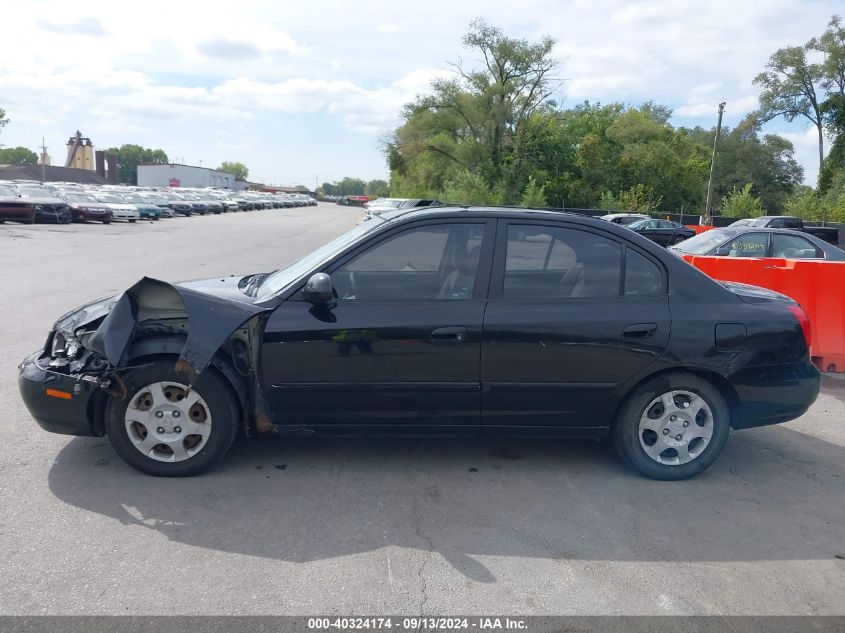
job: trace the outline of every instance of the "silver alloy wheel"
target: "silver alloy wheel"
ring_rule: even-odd
[[[135,394],[127,407],[124,418],[127,435],[135,447],[146,457],[163,462],[179,462],[190,458],[202,449],[210,436],[212,419],[208,405],[200,395],[186,385],[174,382],[156,382],[142,388]]]
[[[713,417],[710,407],[700,395],[684,390],[673,390],[662,394],[650,402],[642,414],[639,425],[639,440],[644,451],[652,460],[665,465],[681,465],[693,461],[704,451],[712,438],[714,426]]]

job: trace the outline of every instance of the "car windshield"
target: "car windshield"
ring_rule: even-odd
[[[746,225],[756,227],[762,226],[766,226],[770,222],[770,218],[764,218],[760,217],[751,221]]]
[[[628,228],[634,229],[638,228],[643,227],[651,220],[648,219],[643,219],[627,224]]]
[[[267,298],[275,294],[290,284],[325,260],[342,250],[367,233],[380,226],[382,222],[369,221],[361,224],[331,241],[287,267],[273,272],[262,281],[256,295],[259,300]]]
[[[66,195],[66,199],[70,201],[77,202],[96,202],[98,201],[93,195],[87,194],[72,193]]]
[[[125,195],[124,194],[123,199],[128,202],[143,203],[147,202],[144,199],[137,195],[133,195],[129,194],[131,195]]]
[[[121,203],[125,202],[123,199],[116,195],[111,195],[108,194],[104,195],[98,195],[97,198],[99,201],[109,203]]]
[[[691,254],[705,254],[725,243],[737,235],[737,231],[725,229],[712,229],[701,233],[680,243],[672,248],[676,250]]]
[[[0,196],[5,197],[17,197],[17,194],[10,188],[4,187],[0,187]]]

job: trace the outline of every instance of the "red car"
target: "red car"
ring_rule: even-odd
[[[87,220],[93,220],[100,221],[106,224],[110,223],[112,219],[112,212],[106,203],[99,202],[94,196],[86,193],[66,193],[63,198],[71,209],[74,222],[79,222]]]
[[[36,205],[18,197],[16,192],[9,188],[0,186],[0,223],[10,220],[27,223],[34,223],[36,211]]]

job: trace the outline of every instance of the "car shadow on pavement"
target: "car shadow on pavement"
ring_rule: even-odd
[[[386,439],[240,439],[218,469],[204,476],[184,479],[151,478],[133,471],[119,459],[105,439],[75,438],[59,453],[49,475],[50,490],[65,503],[128,524],[143,526],[177,543],[298,563],[366,552],[391,545],[438,553],[466,577],[482,583],[497,580],[478,559],[487,555],[607,561],[741,561],[832,558],[845,554],[845,449],[782,426],[734,433],[717,464],[696,479],[676,483],[646,480],[622,467],[607,444],[582,441],[408,438]]]

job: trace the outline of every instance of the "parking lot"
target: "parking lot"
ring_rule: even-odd
[[[41,344],[56,317],[90,299],[122,291],[145,275],[170,281],[264,271],[285,265],[362,220],[363,210],[321,203],[317,206],[112,225],[3,225],[0,229],[0,263],[3,273],[0,394],[0,611],[4,614],[492,614],[842,614],[845,597],[845,381],[826,376],[822,396],[805,416],[788,424],[734,433],[720,459],[700,477],[689,481],[662,482],[645,479],[624,468],[604,442],[446,439],[242,439],[214,472],[191,479],[156,479],[139,474],[118,458],[105,438],[73,438],[41,432],[18,397],[16,363]]]

